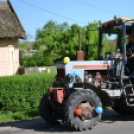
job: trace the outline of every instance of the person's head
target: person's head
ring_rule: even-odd
[[[131,41],[133,44],[134,40],[134,36],[132,34],[128,34],[128,38],[130,42]]]

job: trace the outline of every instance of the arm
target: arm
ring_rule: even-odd
[[[129,60],[131,58],[134,57],[134,51],[132,51],[132,49],[133,43],[129,42],[126,46],[126,50],[128,53],[127,57],[128,57]]]
[[[132,53],[132,55],[127,58],[129,59],[131,58],[134,57],[134,53]]]

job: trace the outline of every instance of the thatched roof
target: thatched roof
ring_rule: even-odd
[[[14,9],[13,8],[12,4],[11,4],[10,0],[6,0],[8,1],[0,1],[0,38],[3,39],[10,39],[15,38],[13,39],[17,38],[26,39],[26,36],[25,31],[19,20],[19,19]]]

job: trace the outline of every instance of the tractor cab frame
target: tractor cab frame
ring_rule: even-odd
[[[123,52],[122,50],[123,54],[123,60],[125,63],[127,59],[126,56],[126,34],[131,33],[134,35],[134,19],[124,18],[118,18],[114,17],[114,20],[109,21],[101,24],[101,23],[100,21],[99,32],[99,38],[98,53],[98,59],[101,59],[101,56],[100,56],[102,48],[102,33],[108,33],[109,35],[114,33],[118,35],[118,38],[122,33],[122,41],[123,45],[122,43],[123,48],[122,46]]]
[[[109,21],[101,24],[101,22],[98,23],[100,23],[99,30],[99,37],[98,54],[98,59],[96,60],[105,60],[103,59],[102,59],[101,55],[102,45],[102,34],[104,33],[108,33],[109,35],[113,34],[117,34],[120,41],[116,43],[122,42],[122,44],[117,44],[117,48],[118,47],[121,49],[122,53],[122,58],[118,59],[120,60],[121,63],[122,61],[120,72],[120,76],[116,77],[116,76],[111,77],[110,79],[114,79],[120,82],[120,89],[122,93],[121,95],[124,96],[126,96],[126,90],[125,92],[126,87],[133,87],[133,85],[131,84],[125,84],[124,81],[125,80],[131,81],[129,80],[132,79],[134,75],[134,71],[128,76],[124,76],[124,69],[127,61],[126,48],[126,36],[127,34],[131,34],[134,35],[134,19],[126,18],[117,18],[115,15],[114,20]],[[131,104],[127,103],[127,105],[132,106],[134,106],[134,104]],[[132,96],[134,96],[134,94],[129,95]]]

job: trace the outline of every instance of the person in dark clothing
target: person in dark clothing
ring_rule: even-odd
[[[134,36],[132,34],[128,34],[129,43],[128,43],[126,47],[126,51],[129,52],[128,57],[129,60],[130,58],[134,57]]]
[[[128,76],[129,75],[134,71],[134,36],[132,34],[128,34],[129,43],[126,45],[127,58],[127,62],[126,67],[127,71],[126,71]]]

